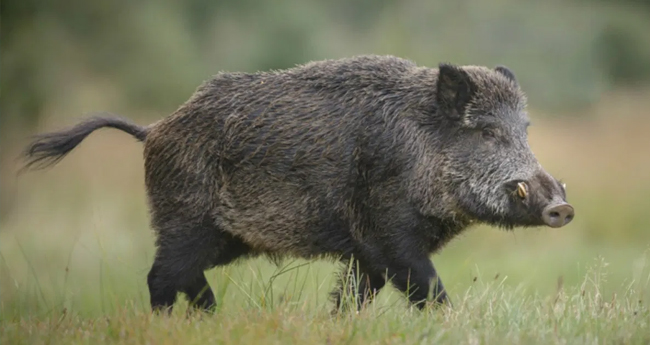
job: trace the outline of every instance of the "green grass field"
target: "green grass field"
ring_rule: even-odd
[[[144,304],[146,298],[138,295],[138,289],[134,288],[131,295],[99,290],[87,295],[90,304],[99,303],[88,314],[75,311],[74,303],[67,309],[52,299],[48,307],[36,312],[13,316],[3,313],[2,336],[4,344],[71,343],[119,343],[188,344],[192,343],[293,344],[371,344],[492,343],[498,344],[515,343],[646,344],[650,341],[649,312],[643,301],[648,299],[648,284],[631,284],[617,289],[620,293],[606,294],[602,289],[605,274],[603,265],[594,264],[580,284],[563,287],[551,294],[533,294],[529,287],[507,285],[505,277],[456,285],[454,309],[422,312],[408,309],[393,290],[386,290],[376,302],[358,315],[330,316],[324,299],[327,282],[323,275],[329,269],[318,265],[307,266],[279,275],[272,286],[268,286],[269,277],[260,277],[257,270],[269,267],[256,263],[232,269],[218,270],[211,277],[221,305],[216,315],[186,314],[185,303],[180,303],[173,315],[155,317],[149,314]],[[36,288],[29,298],[40,299]],[[109,285],[113,288],[120,282],[112,281]],[[553,280],[548,285],[556,285]]]
[[[66,344],[70,343],[171,344],[215,343],[313,344],[650,344],[650,160],[649,120],[641,120],[639,109],[647,109],[648,103],[642,97],[636,108],[631,108],[629,99],[613,100],[592,111],[596,120],[536,120],[530,132],[532,148],[546,169],[567,182],[569,198],[576,210],[576,218],[569,226],[559,229],[533,229],[508,232],[480,226],[459,237],[432,258],[454,302],[453,309],[419,311],[409,308],[404,297],[391,287],[383,290],[373,304],[358,314],[331,316],[329,296],[340,266],[324,261],[287,260],[278,267],[260,258],[209,271],[207,275],[220,305],[214,315],[187,313],[187,302],[179,300],[172,316],[151,316],[146,278],[154,254],[153,237],[148,227],[140,145],[118,131],[97,132],[52,170],[16,176],[17,165],[14,159],[20,145],[5,150],[2,167],[2,218],[0,222],[0,344]],[[611,109],[620,109],[621,104],[629,105],[611,121]],[[62,124],[46,124],[48,130]]]
[[[69,255],[47,256],[40,262],[30,245],[21,242],[20,255],[25,262],[24,270],[3,256],[3,292],[1,334],[3,344],[80,343],[129,343],[178,344],[203,343],[352,344],[495,343],[646,344],[650,339],[650,251],[642,248],[559,245],[555,248],[539,244],[546,241],[542,232],[520,236],[497,235],[503,243],[476,250],[486,238],[478,233],[456,242],[434,259],[451,292],[455,308],[422,312],[409,308],[403,297],[393,288],[384,289],[374,303],[357,315],[330,316],[331,303],[327,300],[336,272],[334,265],[323,262],[288,261],[279,267],[262,260],[253,260],[209,271],[209,279],[219,302],[216,315],[187,314],[187,302],[180,300],[171,316],[152,316],[149,312],[145,280],[149,248],[138,248],[129,255],[112,249],[103,254],[97,245],[90,253],[79,247]],[[118,240],[106,245],[119,246]]]

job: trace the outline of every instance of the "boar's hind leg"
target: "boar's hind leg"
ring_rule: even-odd
[[[182,290],[185,294],[191,306],[198,309],[205,310],[212,310],[216,304],[214,295],[207,281],[203,271],[194,282],[186,287]],[[212,248],[214,257],[210,263],[210,267],[225,265],[230,263],[236,259],[248,253],[250,248],[239,239],[226,234],[222,234],[223,240],[220,248]],[[218,251],[215,256],[215,251]]]
[[[186,294],[188,301],[193,308],[208,311],[213,309],[216,304],[214,295],[208,283],[204,273],[202,271],[194,281],[181,290]]]
[[[399,269],[388,269],[390,277],[394,286],[401,291],[407,294],[410,301],[420,309],[424,308],[430,295],[436,305],[445,304],[451,305],[450,301],[442,283],[436,272],[432,263],[428,257],[424,256],[420,258],[411,260],[405,265],[400,265]]]
[[[346,260],[342,277],[339,281],[338,286],[332,293],[335,304],[335,308],[334,313],[348,310],[349,300],[355,298],[351,302],[356,304],[357,312],[366,305],[372,302],[375,296],[385,286],[385,279],[383,275],[369,270],[367,266],[361,260],[354,260],[352,261]]]
[[[246,253],[249,249],[243,242],[213,227],[199,226],[201,227],[191,227],[159,230],[158,246],[155,259],[147,278],[150,294],[151,308],[155,312],[164,310],[171,311],[178,292],[184,292],[193,307],[208,310],[214,309],[215,299],[206,279],[204,271],[214,266],[227,264]]]

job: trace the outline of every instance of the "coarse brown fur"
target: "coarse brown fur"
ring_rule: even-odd
[[[439,304],[449,300],[428,256],[473,223],[483,222],[507,228],[544,225],[540,217],[549,204],[566,201],[563,187],[542,169],[527,145],[526,99],[511,71],[504,67],[455,66],[442,63],[438,69],[419,67],[410,61],[388,56],[360,56],[351,58],[313,62],[283,71],[253,73],[220,73],[201,85],[187,102],[169,116],[144,129],[132,124],[120,126],[144,142],[145,179],[153,227],[157,234],[157,253],[148,279],[153,309],[171,308],[178,292],[185,292],[197,307],[210,308],[216,303],[202,271],[241,258],[264,254],[275,259],[288,256],[306,258],[333,257],[345,262],[355,259],[351,275],[362,278],[354,288],[360,305],[383,287],[387,279],[405,293],[410,285],[410,300],[420,308],[431,292]],[[125,121],[102,118],[80,124],[67,131],[42,136],[25,151],[32,163],[55,163],[94,129]],[[515,198],[513,192],[518,182],[526,182],[532,190],[526,201]],[[344,281],[334,293],[338,308],[346,285]]]

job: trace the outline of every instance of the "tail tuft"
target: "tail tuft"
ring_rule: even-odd
[[[103,127],[107,127],[119,129],[130,134],[140,141],[145,141],[148,132],[148,128],[136,125],[125,119],[114,116],[109,117],[105,116],[95,116],[87,119],[65,130],[37,135],[34,139],[26,148],[21,155],[27,161],[22,169],[44,169],[54,165],[61,160],[79,144],[91,133],[96,130]]]

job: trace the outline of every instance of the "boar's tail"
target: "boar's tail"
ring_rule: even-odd
[[[148,127],[139,126],[125,119],[114,116],[96,116],[87,119],[69,128],[57,132],[53,132],[42,134],[35,136],[33,141],[27,146],[22,155],[26,162],[25,166],[21,170],[30,168],[39,169],[43,169],[56,164],[61,160],[79,144],[91,133],[96,130],[105,127],[115,128],[123,131],[131,135],[141,142],[145,140],[149,130]]]

